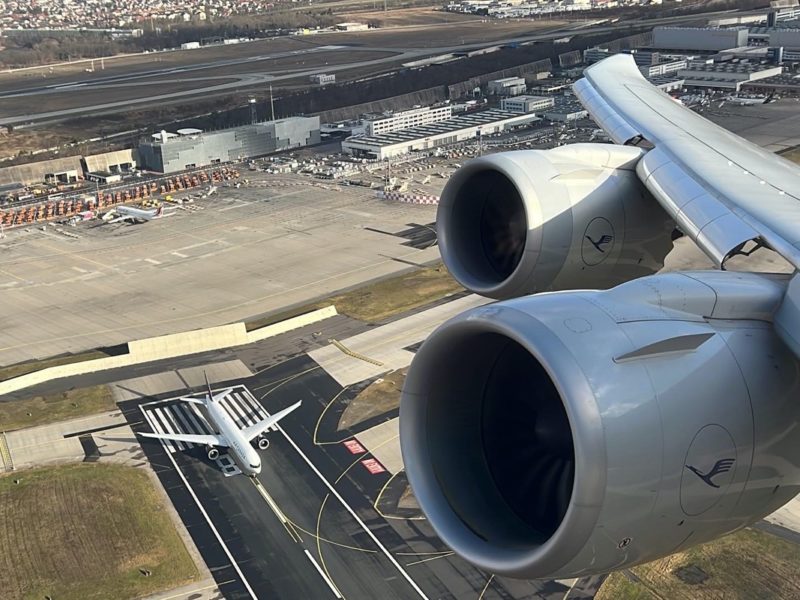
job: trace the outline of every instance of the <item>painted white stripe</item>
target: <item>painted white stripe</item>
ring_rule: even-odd
[[[234,559],[227,546],[219,533],[190,485],[181,470],[178,466],[171,453],[167,454],[174,467],[208,524],[240,578],[244,586],[253,600],[258,600],[258,599],[246,578],[244,576],[238,564]],[[145,418],[152,427],[152,423],[146,410],[141,410]],[[164,445],[165,440],[158,440]]]
[[[269,418],[270,414],[256,398],[251,394],[250,394],[248,390],[245,396],[247,399],[250,406],[253,407],[260,417],[259,421],[263,421]],[[268,429],[268,431],[277,432],[278,428],[274,425]]]
[[[248,393],[244,393],[242,396],[243,402],[250,408],[251,412],[258,416],[258,420],[265,420],[269,415],[261,403],[256,400],[252,395]]]
[[[252,410],[260,415],[266,414],[266,411],[263,406],[249,391],[250,390],[244,389],[241,395],[243,400],[250,408]]]
[[[170,410],[161,408],[154,411],[154,417],[160,421],[161,427],[160,433],[179,433],[180,430],[171,418]],[[167,440],[171,452],[180,451],[184,450],[186,447],[182,442],[171,440]]]
[[[214,434],[210,426],[208,425],[198,407],[192,404],[186,404],[186,414],[189,419],[197,429],[200,434]]]
[[[334,594],[337,599],[342,599],[342,596],[337,589],[333,584],[333,583],[323,571],[317,562],[307,549],[304,549],[304,552],[309,560],[310,560],[320,575]]]
[[[193,434],[197,433],[189,422],[186,416],[186,412],[182,406],[173,406],[171,413],[181,422],[178,431],[189,434]],[[192,448],[197,444],[190,443],[186,443],[187,448]]]
[[[246,414],[231,395],[220,402],[221,404],[239,429],[242,429],[247,426],[248,419]]]
[[[262,420],[259,412],[254,409],[247,399],[245,394],[236,394],[235,391],[232,395],[236,404],[236,406],[242,413],[246,419],[246,425],[248,426],[256,423]]]
[[[425,593],[421,590],[417,584],[396,560],[388,550],[377,538],[350,506],[346,503],[342,497],[316,467],[313,463],[301,450],[280,425],[276,425],[277,428],[294,448],[329,490],[358,523],[362,528],[381,550],[422,599],[429,600]]]
[[[287,524],[287,519],[284,514],[271,496],[257,479],[255,479],[256,484],[256,488],[268,504],[272,510],[279,519],[283,524]]]

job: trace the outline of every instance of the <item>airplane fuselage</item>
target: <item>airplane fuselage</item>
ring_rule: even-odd
[[[261,460],[259,455],[247,439],[243,436],[242,431],[231,418],[223,406],[218,401],[206,401],[205,407],[212,425],[218,434],[222,435],[228,443],[230,454],[244,474],[250,477],[255,477],[261,472]]]

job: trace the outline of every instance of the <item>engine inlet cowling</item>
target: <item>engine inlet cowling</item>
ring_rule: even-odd
[[[637,148],[594,144],[578,144],[546,151],[535,150],[494,154],[471,161],[453,176],[443,191],[437,215],[437,225],[443,260],[454,277],[467,289],[494,298],[508,298],[539,291],[594,287],[608,287],[634,277],[651,274],[663,266],[663,259],[672,247],[671,236],[674,225],[637,178],[635,166],[645,151]]]
[[[435,532],[458,554],[487,572],[522,578],[567,578],[602,573],[654,559],[741,528],[776,510],[800,491],[800,364],[764,320],[781,302],[784,286],[780,279],[753,274],[711,272],[644,277],[604,292],[561,292],[514,299],[472,309],[440,326],[418,350],[407,375],[400,404],[400,438],[406,473],[414,493]]]

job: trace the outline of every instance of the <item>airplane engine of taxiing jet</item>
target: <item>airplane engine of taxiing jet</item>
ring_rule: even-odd
[[[261,450],[265,450],[269,447],[270,443],[268,439],[267,438],[262,436],[258,438],[257,443],[257,447]]]
[[[663,259],[671,249],[675,225],[639,180],[634,169],[645,152],[635,147],[598,144],[575,144],[554,149],[508,152],[482,157],[468,163],[453,175],[443,191],[437,214],[437,228],[442,258],[453,277],[467,289],[492,298],[503,299],[536,292],[561,289],[607,288],[630,279],[654,273],[663,266]]]
[[[220,454],[219,450],[218,449],[213,447],[209,447],[207,451],[207,455],[209,460],[213,461],[219,458]]]
[[[418,502],[441,539],[462,557],[490,573],[523,578],[566,578],[606,572],[661,557],[746,526],[777,509],[800,492],[800,365],[771,323],[784,297],[788,280],[782,276],[711,271],[652,275],[603,291],[569,291],[512,299],[472,309],[440,326],[418,350],[407,376],[400,407],[400,437],[406,473]]]

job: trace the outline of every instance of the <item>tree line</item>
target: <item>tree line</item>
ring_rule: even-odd
[[[121,53],[131,53],[179,47],[183,42],[204,42],[241,37],[250,38],[260,38],[278,35],[292,29],[332,26],[336,21],[336,17],[330,9],[300,11],[278,11],[268,14],[238,16],[216,22],[164,23],[154,22],[152,28],[148,25],[140,37],[113,38],[110,33],[73,30],[45,31],[7,30],[3,32],[3,48],[0,52],[0,65],[6,68],[25,67],[74,60],[106,57]]]

